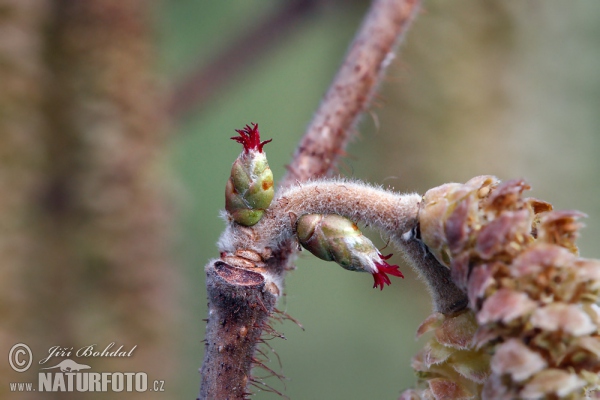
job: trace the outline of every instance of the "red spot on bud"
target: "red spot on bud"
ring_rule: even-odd
[[[380,258],[385,261],[380,262],[374,262],[379,272],[373,273],[374,283],[373,288],[379,287],[382,291],[385,284],[390,285],[391,281],[387,275],[388,274],[402,278],[404,278],[403,274],[399,270],[399,266],[395,265],[389,265],[385,260],[389,259],[393,255],[391,254],[386,256],[380,255]]]
[[[272,139],[260,142],[260,134],[258,128],[258,124],[254,123],[249,124],[251,125],[246,125],[243,129],[239,130],[235,130],[241,135],[238,137],[232,137],[231,139],[236,141],[242,144],[246,153],[247,153],[251,150],[256,150],[262,153],[263,146],[267,143],[272,142]]]

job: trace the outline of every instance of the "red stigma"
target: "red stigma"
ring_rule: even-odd
[[[373,288],[380,287],[380,290],[383,290],[385,284],[390,285],[391,281],[387,275],[388,274],[402,278],[404,278],[403,274],[399,270],[399,266],[389,264],[385,261],[393,255],[391,254],[387,256],[380,255],[380,258],[383,260],[382,263],[374,262],[379,272],[373,273],[374,283]]]
[[[239,130],[235,130],[241,135],[238,137],[233,137],[230,139],[234,140],[243,145],[245,153],[247,153],[251,150],[263,151],[263,146],[273,140],[271,139],[264,141],[260,142],[260,134],[258,128],[258,124],[254,123],[249,124],[251,125],[246,125],[243,129]]]

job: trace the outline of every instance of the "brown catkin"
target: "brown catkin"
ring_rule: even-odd
[[[468,398],[501,399],[528,398],[570,399],[593,398],[597,394],[600,350],[600,309],[597,304],[600,287],[600,261],[579,257],[575,243],[581,223],[577,220],[584,214],[574,211],[553,211],[550,204],[536,199],[523,197],[523,191],[530,188],[523,180],[511,180],[502,183],[492,176],[480,176],[462,184],[448,184],[432,189],[425,194],[419,213],[421,238],[438,260],[450,268],[454,282],[468,294],[470,310],[458,316],[431,316],[419,330],[433,330],[435,335],[413,362],[424,388],[405,392],[402,398]],[[456,348],[438,340],[443,333],[470,340],[463,351],[472,352],[466,357],[456,357]],[[468,319],[467,315],[474,317],[475,328],[468,330],[447,327],[449,320]],[[481,362],[490,357],[486,376],[473,379],[461,371],[476,371]]]

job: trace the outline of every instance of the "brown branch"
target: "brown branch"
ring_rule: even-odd
[[[419,9],[419,0],[375,0],[372,5],[346,56],[345,60],[330,87],[296,150],[293,160],[288,167],[288,172],[280,184],[280,188],[326,175],[332,171],[352,136],[354,127],[362,114],[367,108],[393,57],[394,48],[401,40]],[[401,238],[403,231],[399,231],[394,234],[395,244],[402,249],[407,260],[426,282],[432,296],[435,310],[448,315],[466,308],[467,300],[465,294],[452,282],[448,269],[443,266],[417,241],[413,238],[406,240]],[[282,275],[289,269],[288,264],[295,251],[291,241],[279,248],[274,257],[279,260],[277,271]]]
[[[276,303],[276,297],[265,288],[265,278],[259,273],[238,268],[217,260],[207,267],[207,284],[209,303],[209,314],[206,339],[206,349],[204,361],[201,370],[202,381],[199,399],[242,399],[246,397],[247,388],[251,381],[250,372],[255,350],[265,324]]]
[[[249,251],[239,256],[226,255],[228,262],[212,261],[206,267],[209,302],[209,314],[205,357],[201,371],[202,379],[199,399],[242,399],[246,397],[251,378],[251,370],[254,353],[264,325],[273,311],[290,257],[295,252],[290,241],[273,254],[266,251],[253,254]],[[367,106],[391,58],[394,47],[407,29],[418,8],[419,0],[375,0],[372,5],[340,69],[299,146],[287,174],[279,187],[289,186],[295,182],[325,175],[332,170],[351,136],[351,129]],[[242,230],[247,230],[251,239],[253,228],[238,227]],[[254,282],[255,277],[257,282],[245,285],[246,279]],[[242,331],[244,339],[240,340]]]
[[[288,168],[288,172],[280,184],[281,188],[297,182],[323,176],[332,171],[352,136],[352,129],[368,106],[375,91],[393,57],[394,48],[406,32],[419,8],[419,0],[375,0],[372,5],[346,56],[345,60],[324,98],[297,149],[293,159]]]
[[[426,282],[429,292],[432,297],[435,312],[439,312],[445,315],[453,315],[465,309],[468,305],[468,299],[466,295],[452,280],[450,269],[442,265],[423,244],[423,243],[412,237],[406,240],[400,240],[400,238],[396,238],[395,243],[403,250],[403,254],[405,258],[410,264],[414,265],[417,273]]]
[[[279,243],[290,240],[295,242],[295,228],[290,222],[290,215],[315,214],[336,214],[346,217],[355,222],[365,223],[389,237],[402,252],[409,263],[426,284],[432,297],[434,310],[446,314],[452,314],[465,308],[468,302],[466,294],[453,283],[449,268],[440,264],[436,258],[420,240],[417,215],[423,197],[417,194],[402,194],[366,185],[361,182],[321,180],[295,185],[281,192],[280,196],[270,205],[268,214],[263,217],[252,230],[240,229],[238,224],[233,224],[228,227],[219,243],[221,252],[233,254],[239,249],[250,249],[259,253],[266,248],[277,248]]]
[[[243,35],[222,53],[207,65],[202,64],[198,66],[174,88],[167,111],[175,121],[182,117],[193,108],[199,109],[208,99],[212,99],[220,87],[243,68],[256,61],[276,43],[289,33],[307,16],[316,8],[319,0],[294,0],[288,2],[282,7],[255,25],[253,29]]]

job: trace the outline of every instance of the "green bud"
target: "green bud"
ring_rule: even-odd
[[[296,233],[300,244],[306,249],[319,258],[328,261],[334,261],[347,270],[367,272],[372,273],[375,282],[374,287],[379,286],[383,289],[384,284],[391,284],[387,274],[403,277],[397,266],[390,265],[385,261],[391,256],[382,256],[372,242],[362,234],[356,224],[347,218],[333,214],[328,215],[314,214],[308,214],[300,217],[296,223]]]
[[[243,130],[236,130],[241,136],[231,138],[244,145],[244,150],[233,164],[230,176],[226,188],[225,195],[227,211],[237,223],[247,226],[252,226],[260,220],[269,206],[274,196],[273,176],[268,164],[266,156],[262,149],[264,145],[271,140],[260,142],[260,138],[257,123],[251,127],[247,125]]]
[[[336,215],[309,214],[301,216],[297,223],[297,234],[299,241],[303,247],[319,258],[328,261],[335,261],[343,267],[347,269],[357,269],[352,267],[352,255],[346,242],[356,238],[356,242],[361,242],[361,237],[367,240],[361,233],[358,228],[353,222],[346,218]]]

